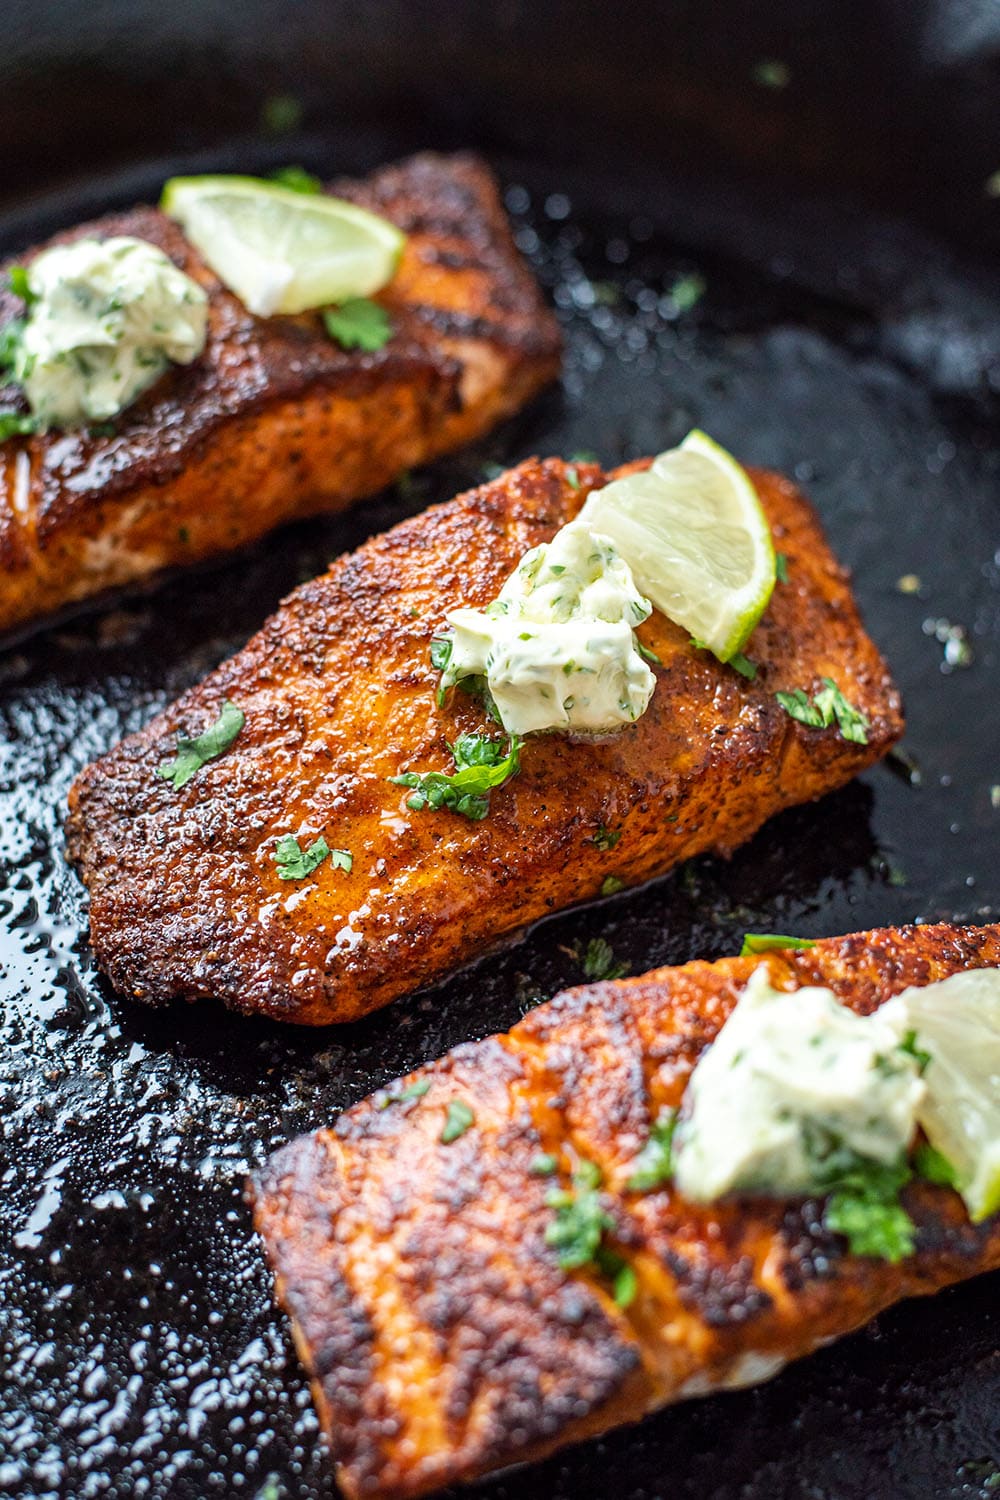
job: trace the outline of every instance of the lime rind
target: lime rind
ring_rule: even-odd
[[[301,194],[272,182],[244,176],[219,175],[170,179],[164,186],[161,209],[180,224],[187,237],[215,272],[255,315],[292,314],[358,297],[370,297],[392,280],[405,244],[405,236],[394,224],[344,200],[323,194]]]
[[[679,447],[659,455],[649,468],[613,482],[590,496],[581,515],[594,531],[608,536],[629,564],[640,590],[668,617],[691,633],[724,663],[743,650],[770,601],[776,581],[776,559],[770,529],[754,485],[737,461],[703,432],[694,429]]]

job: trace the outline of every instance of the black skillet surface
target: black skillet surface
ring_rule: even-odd
[[[497,160],[521,242],[561,311],[568,345],[564,386],[482,444],[341,519],[295,527],[245,557],[45,634],[0,656],[0,1112],[0,1331],[4,1377],[0,1426],[0,1492],[27,1497],[315,1497],[333,1489],[305,1385],[278,1315],[240,1195],[245,1173],[275,1146],[450,1045],[510,1025],[526,1007],[581,979],[585,944],[601,935],[630,971],[734,951],[745,929],[820,934],[915,919],[1000,920],[1000,517],[996,393],[1000,332],[992,277],[921,231],[835,203],[741,190],[733,181],[589,174],[524,156]],[[111,995],[88,959],[83,892],[62,861],[59,819],[75,771],[242,643],[289,588],[374,531],[528,453],[594,451],[606,464],[672,444],[697,422],[746,459],[792,472],[813,496],[905,694],[916,773],[883,766],[823,803],[782,816],[730,862],[699,859],[650,887],[550,921],[500,955],[351,1029],[299,1034],[202,1008],[147,1013]],[[530,1470],[478,1486],[487,1500],[654,1500],[988,1496],[1000,1483],[1000,1313],[995,1276],[894,1312],[757,1391],[691,1403]],[[279,145],[209,163],[244,167],[297,158],[322,171],[362,168],[423,143],[413,132]],[[19,210],[0,230],[4,250],[90,208],[156,192],[159,164]]]

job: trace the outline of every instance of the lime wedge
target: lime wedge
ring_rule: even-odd
[[[240,176],[203,176],[171,179],[165,185],[160,203],[164,212],[179,223],[192,244],[221,279],[254,314],[294,313],[375,293],[393,277],[406,237],[391,223],[348,202],[321,194],[303,194],[271,182]]]
[[[966,971],[925,987],[907,989],[879,1011],[902,1034],[915,1033],[914,1046],[931,1057],[923,1077],[928,1090],[916,1116],[930,1142],[956,1170],[958,1187],[975,1223],[1000,1210],[1000,968]]]
[[[770,600],[776,582],[776,563],[770,529],[752,481],[735,459],[705,434],[694,429],[679,447],[660,454],[649,469],[617,480],[590,495],[579,517],[595,531],[611,539],[630,567],[639,589],[665,614],[725,661],[742,651]]]

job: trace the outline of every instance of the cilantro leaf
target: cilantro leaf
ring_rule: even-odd
[[[605,1232],[614,1229],[614,1221],[602,1205],[599,1193],[601,1171],[591,1162],[581,1161],[573,1176],[571,1189],[552,1189],[546,1197],[546,1205],[556,1211],[545,1233],[545,1243],[557,1251],[557,1260],[562,1270],[574,1269],[593,1262]]]
[[[729,658],[727,664],[748,680],[752,681],[757,677],[758,665],[742,653],[737,653]]]
[[[6,323],[0,330],[0,373],[7,374],[11,371],[15,362],[19,348],[25,324],[23,319],[15,318]]]
[[[904,1153],[891,1165],[863,1157],[828,1138],[823,1159],[818,1163],[820,1177],[824,1179],[828,1195],[823,1220],[827,1228],[846,1237],[851,1254],[865,1255],[895,1263],[913,1252],[915,1231],[913,1222],[899,1200],[900,1191],[912,1178],[912,1171]]]
[[[577,469],[575,465],[567,465],[564,470],[566,481],[574,491],[579,491],[581,485]]]
[[[846,1186],[832,1192],[827,1201],[824,1217],[825,1227],[846,1237],[851,1254],[870,1256],[895,1264],[912,1253],[914,1246],[914,1225],[908,1213],[898,1201],[860,1187]]]
[[[868,744],[867,731],[871,723],[866,715],[849,703],[832,679],[823,677],[823,688],[811,699],[800,687],[790,692],[777,692],[775,696],[780,705],[790,716],[808,727],[825,728],[835,723],[842,738],[858,744]]]
[[[178,735],[176,743],[176,753],[173,760],[163,760],[158,769],[159,776],[171,782],[176,790],[181,789],[204,764],[223,755],[234,742],[244,725],[245,716],[242,710],[228,700],[224,700],[219,716],[200,736],[194,738]]]
[[[449,1144],[461,1137],[474,1123],[475,1119],[474,1110],[464,1101],[459,1099],[449,1101],[447,1108],[445,1121],[440,1138],[441,1144]]]
[[[913,1157],[913,1167],[915,1175],[923,1180],[933,1184],[957,1187],[959,1179],[955,1167],[941,1152],[925,1141],[916,1147]]]
[[[451,659],[454,644],[453,637],[449,635],[433,637],[430,646],[430,658],[432,666],[437,670],[441,672],[445,671]]]
[[[672,1144],[678,1116],[677,1109],[663,1111],[651,1128],[648,1140],[635,1159],[632,1173],[625,1184],[628,1191],[646,1193],[670,1181],[673,1175]]]
[[[602,896],[608,896],[613,895],[621,891],[625,888],[625,882],[618,876],[614,874],[609,874],[603,881],[601,885],[599,894]]]
[[[899,1050],[913,1057],[917,1062],[920,1075],[922,1076],[932,1060],[931,1054],[917,1045],[917,1031],[911,1028],[905,1034],[899,1045]]]
[[[301,193],[313,195],[321,193],[322,189],[322,182],[318,177],[307,171],[300,165],[290,165],[275,170],[270,175],[272,181],[289,190]]]
[[[775,552],[775,568],[777,581],[786,585],[789,581],[788,568],[788,560],[787,555],[781,552]]]
[[[296,880],[304,878],[313,873],[328,856],[333,866],[349,873],[353,863],[353,857],[348,851],[330,848],[322,834],[306,850],[302,849],[297,838],[292,835],[285,835],[278,840],[274,854],[279,877],[284,880]]]
[[[632,1303],[637,1293],[638,1285],[636,1273],[633,1267],[623,1260],[621,1264],[613,1274],[613,1299],[618,1307],[624,1309]]]
[[[637,638],[635,643],[639,653],[646,661],[653,665],[662,666],[662,660],[656,653],[646,646],[640,641]]]
[[[14,265],[9,268],[8,275],[8,285],[12,293],[19,298],[29,307],[37,300],[36,294],[31,291],[28,270],[24,266]]]
[[[739,957],[744,957],[762,953],[767,951],[784,949],[805,950],[815,946],[816,940],[807,939],[778,934],[761,934],[745,933]]]
[[[380,350],[392,337],[392,327],[388,315],[379,304],[367,298],[353,298],[339,305],[324,310],[323,319],[328,336],[346,350],[359,349],[368,352]]]
[[[432,667],[443,674],[449,665],[453,651],[454,639],[449,633],[445,635],[433,637],[430,646],[430,658]],[[446,685],[442,680],[438,685],[436,692],[436,703],[439,708],[444,705],[447,691]]]
[[[637,1291],[637,1278],[634,1270],[620,1254],[603,1243],[604,1236],[615,1229],[615,1221],[603,1206],[599,1192],[602,1179],[600,1170],[594,1163],[584,1160],[579,1163],[570,1189],[552,1189],[546,1197],[546,1205],[556,1211],[546,1230],[544,1242],[556,1250],[560,1269],[570,1270],[589,1265],[612,1282],[612,1296],[618,1306],[624,1308],[634,1299]]]
[[[610,851],[618,844],[622,835],[622,830],[611,830],[601,823],[590,841],[602,852]]]
[[[554,1175],[558,1170],[558,1158],[553,1154],[541,1152],[533,1157],[528,1169],[531,1175],[545,1177]]]
[[[0,444],[13,436],[20,436],[29,435],[37,431],[38,423],[33,416],[11,409],[0,409]]]
[[[597,937],[590,940],[581,956],[577,947],[577,955],[580,959],[585,978],[592,982],[618,979],[628,973],[628,964],[615,964],[614,954],[610,944],[603,938]]]
[[[824,678],[824,690],[814,696],[815,706],[822,712],[824,725],[828,725],[835,721],[842,739],[861,744],[868,744],[867,731],[870,726],[870,722],[867,716],[848,702],[837,685],[832,679]]]
[[[431,1080],[426,1078],[416,1080],[401,1090],[386,1093],[378,1102],[376,1108],[383,1110],[394,1104],[407,1102],[421,1098],[428,1092],[431,1086]]]
[[[706,291],[706,283],[703,277],[697,273],[678,276],[669,290],[668,294],[678,312],[682,313],[690,311],[700,302]]]
[[[485,818],[489,810],[491,791],[501,786],[518,773],[523,739],[511,735],[505,750],[502,743],[477,734],[468,733],[460,736],[451,749],[456,768],[452,774],[434,771],[424,773],[410,772],[389,779],[394,784],[413,788],[413,795],[407,799],[407,806],[415,811],[446,808],[475,821]]]

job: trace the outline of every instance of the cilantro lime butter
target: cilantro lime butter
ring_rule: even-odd
[[[920,1059],[892,1025],[878,1013],[862,1018],[838,1003],[829,989],[808,987],[786,994],[772,989],[765,966],[756,969],[730,1017],[693,1072],[673,1144],[676,1184],[684,1196],[707,1203],[731,1193],[791,1196],[828,1191],[835,1161],[847,1157],[891,1168],[903,1158],[912,1144],[926,1087],[920,1075]]]
[[[638,719],[647,709],[656,680],[640,653],[633,629],[651,614],[651,605],[638,591],[629,568],[610,540],[574,521],[559,530],[551,542],[528,551],[487,609],[454,608],[447,616],[452,631],[441,683],[442,691],[469,677],[483,679],[506,732],[519,736],[550,729],[591,733],[610,733]]]
[[[200,354],[206,342],[207,302],[205,292],[154,245],[129,237],[115,237],[103,241],[84,239],[44,251],[27,269],[29,308],[14,366],[14,377],[22,386],[36,421],[43,427],[71,427],[109,420],[127,407],[162,375],[169,363],[188,364]]]

